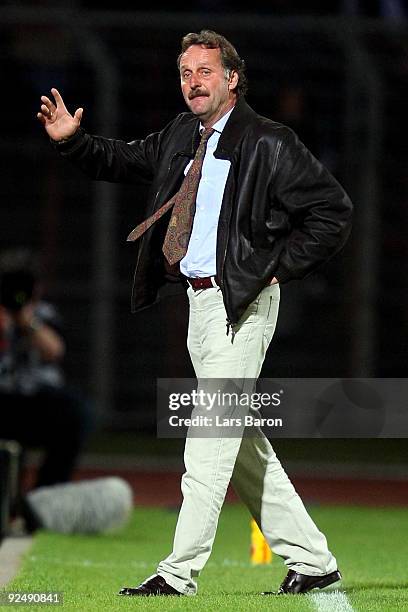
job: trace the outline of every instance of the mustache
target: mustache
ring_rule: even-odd
[[[203,96],[208,97],[208,94],[199,90],[194,90],[196,91],[191,92],[188,97],[190,101],[196,97]]]

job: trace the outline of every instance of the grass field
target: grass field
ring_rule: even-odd
[[[36,535],[34,544],[25,559],[20,574],[5,590],[32,591],[63,591],[64,605],[55,609],[88,611],[155,610],[176,611],[181,610],[245,612],[251,610],[268,610],[294,612],[350,612],[354,611],[387,612],[408,610],[408,512],[404,509],[377,509],[330,507],[311,507],[310,512],[328,538],[330,547],[336,556],[345,580],[336,589],[303,596],[263,597],[258,594],[261,590],[272,590],[278,587],[286,572],[283,563],[275,556],[271,565],[252,567],[249,561],[249,516],[244,506],[238,505],[225,505],[222,512],[213,553],[199,580],[199,592],[196,597],[170,598],[128,598],[115,595],[121,586],[136,585],[154,572],[157,564],[170,550],[177,514],[174,510],[137,508],[126,528],[115,534],[99,536],[67,536],[43,532]],[[52,606],[26,606],[22,610],[51,610]]]

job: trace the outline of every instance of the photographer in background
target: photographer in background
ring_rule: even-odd
[[[70,481],[81,451],[92,427],[92,410],[87,400],[79,393],[66,385],[61,367],[65,347],[56,310],[51,304],[41,299],[41,285],[39,272],[31,252],[16,250],[0,254],[0,439],[18,440],[24,452],[25,448],[37,448],[43,450],[43,459],[36,477],[34,488]]]

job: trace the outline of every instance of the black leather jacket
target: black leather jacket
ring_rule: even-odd
[[[219,140],[214,157],[230,160],[231,166],[225,188],[218,226],[216,259],[217,273],[229,322],[233,325],[237,323],[249,304],[275,275],[280,283],[302,278],[312,272],[341,248],[348,237],[351,225],[352,204],[346,193],[334,178],[298,139],[288,127],[258,115],[240,98],[233,110]],[[179,115],[160,132],[149,135],[146,139],[128,143],[87,134],[81,129],[70,139],[56,145],[61,154],[68,157],[89,176],[95,179],[127,183],[146,178],[152,184],[144,217],[149,216],[169,199],[180,187],[186,166],[195,153],[199,140],[199,121],[191,112]],[[156,301],[160,286],[164,284],[166,276],[161,248],[169,217],[165,215],[141,237],[132,293],[132,312]]]

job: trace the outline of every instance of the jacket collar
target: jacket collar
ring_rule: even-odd
[[[237,144],[243,137],[252,120],[257,116],[254,110],[246,103],[245,98],[241,97],[237,101],[225,126],[220,137],[216,151],[214,152],[214,156],[219,159],[230,159]],[[191,148],[187,147],[179,153],[194,157],[197,148],[200,140],[199,128],[200,124],[199,119],[191,115],[193,122],[191,141],[190,140]]]
[[[220,137],[218,145],[214,155],[215,157],[223,159],[232,157],[233,152],[237,145],[242,139],[250,124],[257,115],[253,109],[248,105],[243,97],[239,97],[237,102],[230,116]]]

